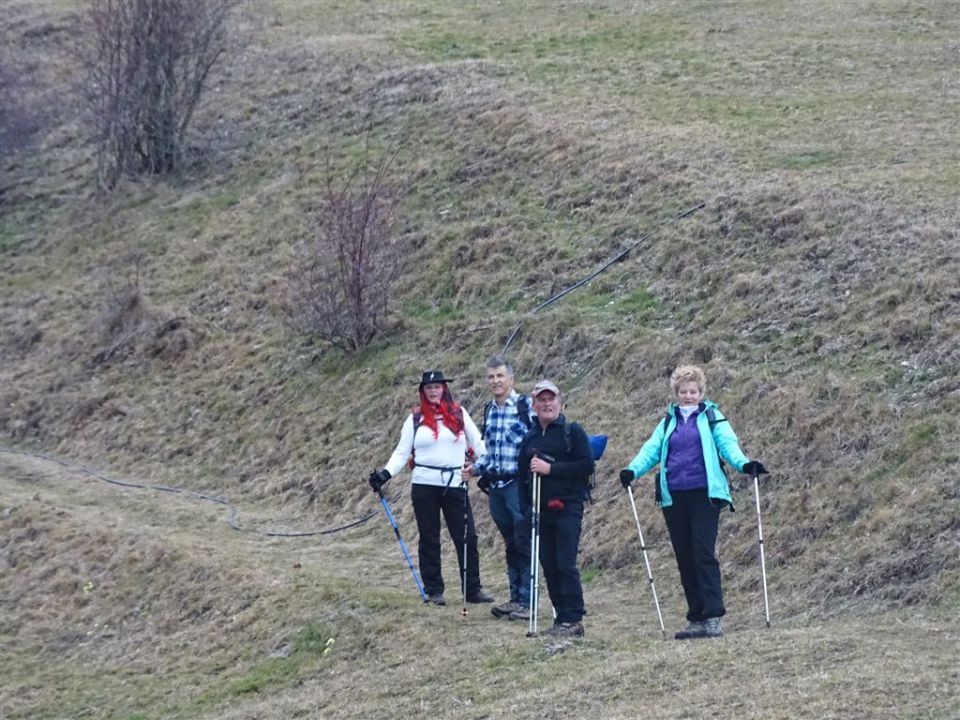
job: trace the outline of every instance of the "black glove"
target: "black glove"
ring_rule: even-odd
[[[761,462],[757,461],[748,461],[743,467],[742,472],[751,476],[754,477],[764,474],[769,474],[768,472]]]
[[[622,469],[619,475],[620,482],[624,489],[628,489],[635,478],[634,472],[628,469]]]
[[[372,472],[369,477],[369,483],[374,492],[380,492],[383,486],[392,476],[386,469],[380,469],[382,470]]]
[[[491,486],[491,482],[485,476],[481,476],[477,478],[477,485],[480,490],[484,493],[488,495],[490,494]]]

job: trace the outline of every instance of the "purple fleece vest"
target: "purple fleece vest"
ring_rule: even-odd
[[[680,411],[675,411],[677,425],[669,438],[666,468],[667,486],[670,491],[680,491],[707,488],[708,484],[702,446],[696,422],[701,410],[694,411],[684,423]]]

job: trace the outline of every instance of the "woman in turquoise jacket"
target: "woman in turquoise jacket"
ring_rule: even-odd
[[[688,627],[674,635],[678,639],[723,636],[720,618],[725,614],[718,561],[715,552],[720,512],[725,506],[733,507],[729,484],[721,464],[721,458],[742,472],[759,475],[767,472],[761,463],[749,460],[740,449],[737,438],[729,423],[714,403],[705,399],[706,379],[702,370],[695,366],[680,366],[671,375],[670,385],[676,399],[631,463],[619,475],[624,487],[659,464],[660,468],[656,488],[656,500],[662,510],[674,550],[688,607]]]

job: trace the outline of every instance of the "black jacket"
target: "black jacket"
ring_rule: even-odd
[[[558,419],[543,429],[537,420],[522,441],[519,453],[519,476],[524,482],[525,490],[521,499],[528,507],[531,503],[531,481],[530,464],[535,452],[552,457],[550,474],[541,477],[541,505],[545,505],[551,499],[560,499],[565,501],[586,500],[588,488],[587,482],[594,469],[594,462],[588,438],[584,430],[576,423],[569,423],[569,433],[565,432],[566,418],[561,414]],[[567,434],[569,438],[569,451],[567,447]]]

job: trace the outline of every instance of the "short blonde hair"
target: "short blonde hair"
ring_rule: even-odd
[[[706,394],[706,379],[704,371],[699,366],[687,365],[677,366],[670,378],[670,383],[671,391],[676,395],[679,385],[686,382],[693,381],[697,382],[699,388],[702,394]]]

